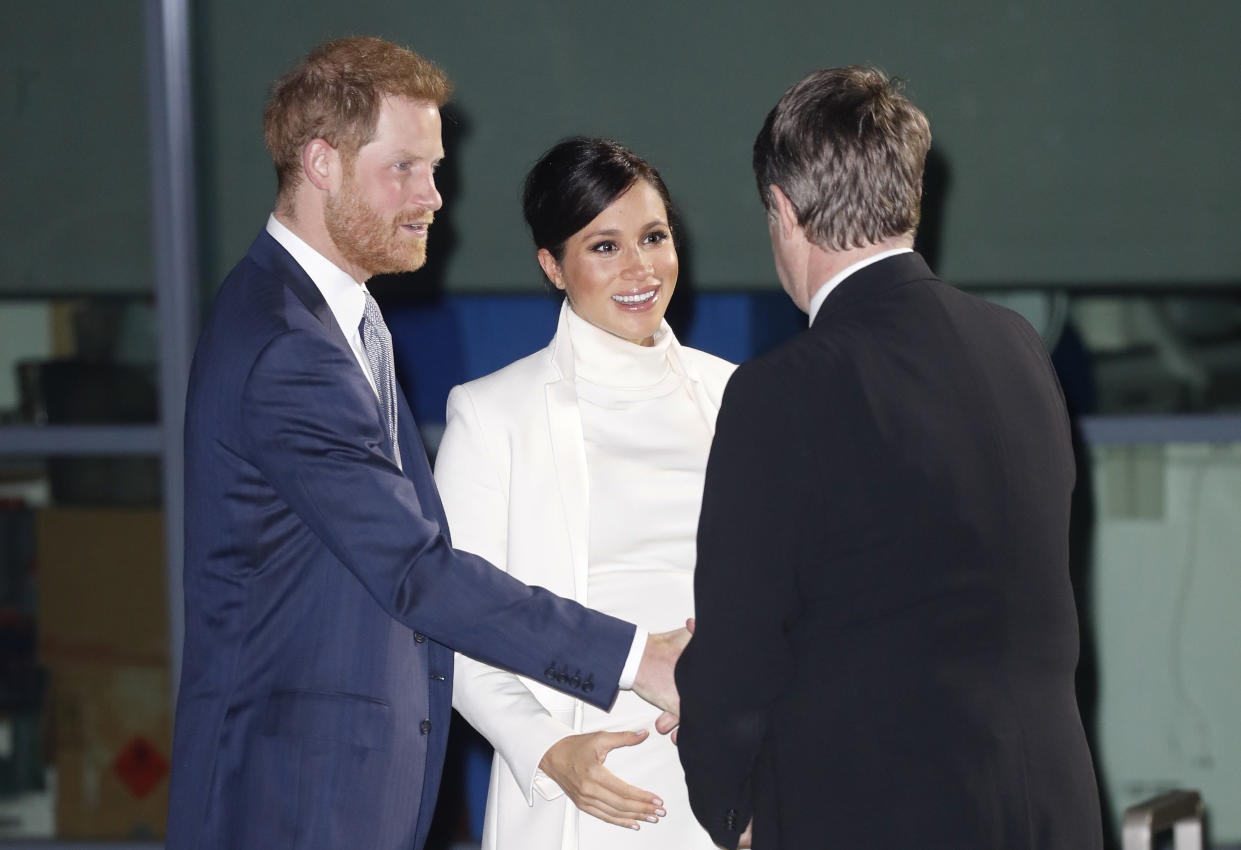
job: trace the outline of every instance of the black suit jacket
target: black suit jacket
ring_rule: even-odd
[[[682,708],[680,750],[695,814],[721,846],[732,847],[753,815],[755,848],[841,847],[997,850],[1096,848],[1101,842],[1100,814],[1090,760],[1073,691],[1078,635],[1067,563],[1069,507],[1075,472],[1066,412],[1059,386],[1040,338],[1019,315],[943,284],[916,253],[886,258],[849,276],[828,296],[812,327],[777,349],[738,368],[725,393],[706,475],[695,580],[697,632],[676,669]]]
[[[404,470],[393,463],[378,401],[326,302],[306,273],[266,231],[224,282],[199,342],[190,378],[186,419],[186,636],[175,729],[167,849],[417,850],[425,840],[436,797],[449,723],[454,650],[527,674],[605,708],[612,701],[634,627],[517,581],[476,556],[452,548],[440,500],[409,407],[400,398],[399,443]]]

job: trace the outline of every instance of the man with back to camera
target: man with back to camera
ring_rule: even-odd
[[[279,178],[275,210],[248,253],[224,281],[200,339],[190,379],[186,418],[186,636],[175,732],[167,848],[344,848],[411,850],[423,846],[434,806],[448,733],[454,649],[537,678],[595,705],[608,706],[621,686],[675,710],[672,665],[686,632],[647,636],[630,625],[518,582],[479,558],[453,549],[417,427],[393,377],[390,338],[364,282],[373,275],[418,269],[425,260],[427,232],[441,203],[432,175],[442,156],[440,112],[451,88],[440,69],[407,50],[378,39],[352,38],[324,43],[274,86],[263,127]]]
[[[949,287],[911,249],[920,214],[922,172],[931,136],[926,118],[877,70],[853,67],[814,72],[788,90],[770,113],[754,145],[754,166],[780,282],[810,321],[810,329],[736,371],[725,391],[706,476],[695,579],[696,632],[675,670],[682,708],[679,747],[695,814],[721,846],[733,849],[751,829],[756,848],[862,847],[880,850],[1097,848],[1102,845],[1099,801],[1073,689],[1079,638],[1068,571],[1068,520],[1075,473],[1067,416],[1057,379],[1038,335],[1017,314]]]

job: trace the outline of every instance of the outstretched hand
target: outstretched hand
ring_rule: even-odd
[[[656,823],[665,813],[662,800],[652,793],[627,784],[605,767],[603,763],[608,753],[616,747],[637,745],[647,738],[649,732],[642,730],[633,732],[599,732],[567,736],[550,747],[540,762],[540,769],[558,783],[575,805],[582,811],[614,825],[636,830],[640,828],[639,822]]]

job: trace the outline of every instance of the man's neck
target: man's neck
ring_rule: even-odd
[[[892,253],[912,250],[912,238],[900,237],[860,248],[836,252],[815,250],[819,253],[831,255],[830,260],[825,259],[817,268],[817,277],[807,276],[807,304],[804,309],[812,325],[819,310],[833,289],[857,269]]]
[[[806,282],[808,296],[807,301],[824,284],[849,267],[878,254],[895,249],[912,248],[913,242],[912,238],[907,236],[898,236],[857,248],[851,248],[839,251],[813,247],[807,267]]]
[[[358,284],[363,285],[370,276],[349,263],[341,253],[327,230],[323,209],[318,204],[308,210],[309,203],[296,198],[291,202],[278,200],[272,214],[276,220],[323,257],[351,276]]]

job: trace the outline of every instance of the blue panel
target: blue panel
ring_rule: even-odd
[[[443,424],[447,394],[454,385],[485,375],[546,346],[555,330],[560,301],[548,295],[520,295],[450,296],[385,303],[384,315],[393,335],[397,374],[417,419],[421,425]],[[806,320],[783,293],[721,293],[697,295],[683,293],[670,320],[683,343],[738,363],[749,359],[804,328]]]

